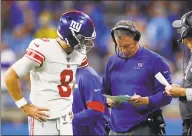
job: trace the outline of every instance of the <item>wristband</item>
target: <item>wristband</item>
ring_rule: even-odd
[[[21,99],[15,102],[18,107],[19,108],[20,108],[28,103],[26,101],[24,98]]]
[[[190,88],[186,88],[186,97],[188,101],[192,101],[192,89]]]

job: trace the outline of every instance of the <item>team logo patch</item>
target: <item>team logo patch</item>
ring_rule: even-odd
[[[138,68],[141,68],[143,65],[143,63],[138,63]]]
[[[135,67],[133,68],[136,69],[143,69],[143,64],[145,63],[141,62],[137,62]]]
[[[72,19],[69,29],[70,29],[76,32],[79,32],[82,26],[83,25],[79,23],[73,20]]]

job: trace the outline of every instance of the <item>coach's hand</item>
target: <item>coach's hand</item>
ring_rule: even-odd
[[[107,97],[106,101],[109,107],[110,105],[111,109],[113,107],[115,107],[121,103],[117,102],[116,102],[108,98]]]
[[[148,105],[149,103],[149,98],[147,97],[141,97],[140,95],[136,95],[136,94],[132,96],[128,101],[130,103],[135,106],[137,106]]]
[[[48,117],[50,116],[46,114],[45,111],[49,111],[49,109],[45,108],[38,107],[31,104],[27,104],[23,106],[22,105],[21,109],[26,115],[38,120],[39,121],[43,122],[47,121],[47,117]]]

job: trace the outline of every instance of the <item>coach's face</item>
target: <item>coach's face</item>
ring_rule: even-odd
[[[123,54],[125,57],[132,57],[137,51],[139,47],[138,44],[138,42],[134,40],[131,36],[125,36],[120,38],[116,37],[115,38],[117,43],[117,47],[118,46],[120,50]]]

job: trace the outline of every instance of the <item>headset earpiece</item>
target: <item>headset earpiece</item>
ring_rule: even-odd
[[[111,32],[111,36],[112,38],[114,43],[116,43],[115,37],[114,34],[114,30],[116,29],[112,29]]]
[[[192,15],[192,12],[189,12],[183,19],[183,25],[181,29],[181,36],[184,38],[188,36],[188,34],[192,32],[192,28],[190,26],[192,25],[188,24],[187,20],[190,15]]]

